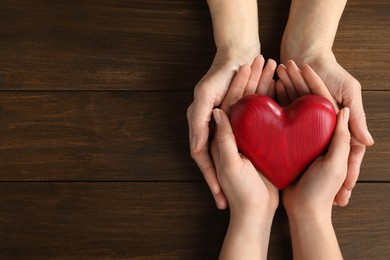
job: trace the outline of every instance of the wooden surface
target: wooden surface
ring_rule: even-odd
[[[49,1],[1,0],[0,12],[0,259],[216,259],[228,222],[228,212],[217,211],[201,174],[189,156],[185,112],[192,99],[192,89],[208,69],[215,51],[210,17],[205,1],[189,0],[161,1],[156,0],[74,1]],[[376,142],[366,153],[358,183],[348,207],[335,209],[332,217],[345,259],[388,259],[390,254],[390,176],[390,87],[389,83],[390,33],[390,3],[385,0],[368,1],[349,0],[341,21],[334,48],[338,61],[361,82],[368,123]],[[259,1],[261,42],[263,56],[278,59],[278,47],[288,13],[289,1]],[[291,259],[291,248],[286,214],[281,207],[277,212],[273,226],[269,255],[270,259]]]

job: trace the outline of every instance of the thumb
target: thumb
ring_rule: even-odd
[[[329,147],[328,152],[325,156],[325,160],[331,164],[333,169],[337,169],[337,172],[346,173],[350,148],[350,144],[351,138],[350,133],[348,129],[349,112],[349,108],[344,108],[339,111],[337,118],[337,123],[332,140]]]
[[[238,150],[233,132],[230,124],[229,119],[223,110],[219,109],[213,109],[213,115],[217,126],[216,129],[216,138],[220,156],[220,164],[227,168],[234,167],[234,161],[240,158]]]

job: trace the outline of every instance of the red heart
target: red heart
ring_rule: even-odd
[[[231,114],[231,123],[238,147],[241,153],[247,157],[259,171],[273,183],[277,188],[282,189],[288,185],[307,168],[312,161],[324,152],[328,145],[332,136],[336,122],[336,114],[333,106],[329,100],[320,96],[312,95],[303,96],[297,99],[285,108],[280,107],[274,100],[267,96],[261,95],[250,95],[241,99],[233,106]]]

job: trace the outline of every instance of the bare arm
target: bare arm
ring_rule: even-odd
[[[229,55],[239,55],[245,57],[249,54],[245,53],[250,51],[250,59],[245,63],[251,63],[253,59],[260,51],[260,43],[258,33],[258,22],[257,1],[253,0],[245,0],[241,1],[235,0],[208,0],[211,15],[213,24],[214,38],[218,53],[219,52],[228,52]]]
[[[291,4],[290,12],[288,21],[283,38],[281,52],[282,62],[292,59],[300,66],[304,65],[304,58],[322,53],[322,52],[331,51],[339,22],[347,1],[345,0],[293,0]]]
[[[346,4],[346,0],[292,0],[288,22],[283,37],[281,49],[281,60],[283,64],[289,60],[293,59],[300,68],[306,64],[310,65],[323,81],[334,99],[340,107],[348,107],[351,112],[350,121],[349,123],[352,137],[351,146],[351,151],[348,160],[348,173],[346,178],[335,199],[335,203],[341,206],[347,205],[351,191],[354,187],[359,176],[360,168],[365,152],[366,146],[370,146],[374,144],[374,140],[368,130],[363,106],[361,88],[359,81],[346,71],[337,61],[333,53],[332,48],[340,19]]]
[[[260,52],[260,43],[258,33],[257,0],[208,0],[213,25],[215,42],[217,50],[213,63],[207,73],[200,81],[195,88],[194,95],[194,100],[187,110],[187,116],[189,127],[189,134],[191,154],[202,172],[206,181],[210,188],[216,202],[218,208],[223,209],[227,207],[227,201],[222,191],[216,175],[215,167],[208,152],[209,148],[208,138],[209,134],[209,125],[213,108],[220,105],[226,94],[230,83],[235,73],[242,64],[251,64],[254,59]]]

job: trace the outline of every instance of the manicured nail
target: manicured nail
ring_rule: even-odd
[[[295,64],[296,66],[296,64],[293,60],[289,60],[289,62],[288,60],[286,64],[289,63]]]
[[[213,112],[214,119],[217,124],[220,124],[222,119],[221,120],[221,115],[219,109],[214,109]]]
[[[345,123],[347,124],[349,119],[349,115],[350,113],[349,108],[345,107],[344,109],[343,107],[343,119],[344,123]]]
[[[286,69],[286,66],[283,64],[279,64],[279,67],[284,67],[282,68]]]

